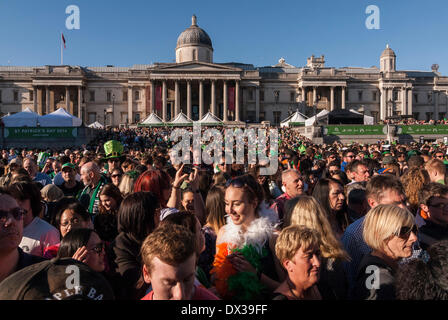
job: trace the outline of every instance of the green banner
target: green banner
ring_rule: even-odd
[[[19,139],[40,138],[77,138],[77,128],[69,127],[41,127],[37,128],[21,127],[6,127],[5,130],[5,138]]]
[[[448,135],[448,125],[410,125],[404,126],[406,125],[401,125],[398,130],[398,134],[408,134],[412,135],[413,134],[417,135],[426,134],[439,134]]]
[[[383,125],[329,125],[324,127],[324,134],[327,135],[383,135],[387,134],[387,127]]]

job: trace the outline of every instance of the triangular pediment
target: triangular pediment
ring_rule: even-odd
[[[200,62],[196,61],[191,62],[187,62],[172,64],[164,66],[160,66],[155,69],[155,71],[162,71],[167,72],[174,71],[179,72],[183,71],[190,72],[196,72],[194,71],[201,72],[241,72],[242,70],[238,68],[229,67],[217,64]]]

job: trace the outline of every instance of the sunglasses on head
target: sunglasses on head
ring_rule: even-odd
[[[0,221],[3,225],[7,220],[10,213],[14,219],[18,221],[22,220],[23,217],[26,213],[26,211],[18,207],[16,208],[14,208],[8,211],[2,210],[0,210]]]
[[[418,229],[419,228],[415,225],[411,226],[413,227],[409,227],[407,226],[401,227],[400,231],[398,236],[401,238],[409,238],[411,232],[417,235]]]

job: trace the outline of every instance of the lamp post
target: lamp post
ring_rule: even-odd
[[[112,94],[112,104],[113,102],[112,107],[111,123],[111,127],[113,124],[114,112],[114,108],[115,94]]]
[[[393,102],[391,98],[387,103],[388,105],[389,113],[389,117],[392,117],[393,113],[392,115],[393,109]]]
[[[106,128],[107,124],[106,122],[107,118],[107,109],[104,109],[104,125]]]

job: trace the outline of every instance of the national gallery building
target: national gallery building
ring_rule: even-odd
[[[192,120],[200,120],[208,111],[228,123],[270,121],[274,126],[297,110],[309,117],[323,110],[351,109],[373,117],[377,122],[391,116],[409,115],[419,120],[442,119],[448,117],[448,78],[438,73],[438,65],[433,65],[430,71],[415,71],[397,70],[396,54],[388,45],[379,58],[379,67],[361,68],[348,67],[338,68],[326,66],[324,56],[308,58],[305,66],[298,67],[288,64],[282,57],[276,65],[260,67],[242,63],[217,63],[213,61],[213,44],[208,34],[198,26],[197,19],[193,15],[191,25],[178,36],[175,52],[176,62],[126,67],[107,66],[103,67],[57,66],[24,67],[16,66],[0,66],[0,115],[19,112],[28,107],[42,115],[50,113],[62,107],[72,114],[83,119],[86,126],[96,121],[106,125],[137,124],[154,112],[165,121],[173,120],[181,111]]]

